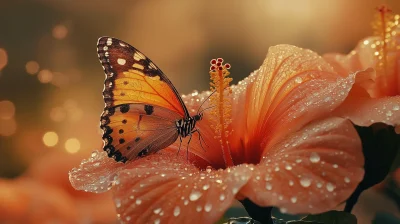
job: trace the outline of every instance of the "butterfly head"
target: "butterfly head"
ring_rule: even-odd
[[[202,120],[203,116],[203,112],[198,113],[197,115],[193,116],[193,119],[197,121]]]

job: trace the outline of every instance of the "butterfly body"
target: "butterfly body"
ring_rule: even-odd
[[[186,107],[178,92],[164,73],[149,59],[141,52],[123,41],[109,37],[102,37],[98,39],[97,49],[98,55],[106,76],[103,93],[105,107],[101,117],[100,127],[103,131],[104,150],[116,160],[124,162],[156,152],[167,147],[175,142],[179,137],[182,143],[182,138],[190,136],[189,143],[193,132],[197,132],[196,123],[202,119],[203,113],[190,116]]]

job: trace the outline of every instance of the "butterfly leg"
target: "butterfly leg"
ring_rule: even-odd
[[[206,146],[209,147],[203,138],[200,131],[196,128],[194,131],[191,132],[193,133],[197,132],[199,136],[199,141],[201,146],[204,151],[206,151],[203,146],[202,144],[202,140]]]
[[[180,144],[178,149],[177,156],[179,155],[180,150],[182,142],[182,137],[180,136],[179,135],[180,139]]]
[[[187,144],[187,151],[186,153],[187,157],[187,161],[188,159],[188,152],[189,148],[188,150],[190,142],[192,138],[192,133],[190,133],[190,137]]]

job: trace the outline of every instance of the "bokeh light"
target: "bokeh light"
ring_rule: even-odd
[[[56,144],[57,146],[58,141],[58,137],[57,133],[50,131],[51,132],[46,132],[43,136],[43,142],[46,146],[51,147],[55,146]]]
[[[40,66],[39,65],[36,61],[30,61],[28,62],[27,62],[25,66],[26,70],[27,73],[32,75],[36,74],[39,70]]]
[[[80,141],[78,139],[74,138],[72,138],[68,139],[65,143],[65,148],[67,152],[73,154],[79,151],[80,149]]]
[[[52,81],[53,77],[53,76],[52,72],[46,69],[42,70],[41,70],[38,75],[38,78],[41,83],[48,83]]]
[[[5,120],[13,118],[15,113],[15,108],[14,104],[10,101],[4,100],[6,101],[0,101],[0,119],[5,119]]]
[[[56,25],[53,29],[52,34],[54,38],[59,39],[63,39],[67,36],[68,32],[68,30],[66,26],[62,25]]]
[[[3,136],[9,136],[13,135],[16,131],[17,129],[17,124],[15,120],[16,119],[2,119],[3,120],[0,120],[1,123],[0,128],[0,135]]]
[[[65,119],[67,115],[65,109],[61,107],[55,107],[51,109],[50,113],[50,117],[53,121],[57,122],[61,122],[61,121],[65,120]]]
[[[8,57],[7,53],[5,49],[0,48],[0,70],[1,70],[7,65],[8,61]]]

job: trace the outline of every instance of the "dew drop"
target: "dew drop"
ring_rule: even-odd
[[[350,183],[350,178],[349,177],[345,177],[344,179],[345,183]]]
[[[272,184],[271,183],[267,183],[266,186],[267,191],[268,190],[272,190]]]
[[[338,165],[337,164],[333,164],[333,168],[338,168]]]
[[[274,171],[275,170],[277,172],[281,169],[279,167],[275,167]]]
[[[289,182],[290,187],[291,186],[295,185],[294,184],[294,183],[291,179]]]
[[[115,199],[115,204],[117,208],[121,207],[121,200],[119,199]]]
[[[301,82],[302,84],[302,80],[303,81],[301,77],[297,77],[296,79],[295,77],[295,82],[300,84]]]
[[[159,214],[161,212],[161,208],[158,208],[153,210],[154,214]]]
[[[212,167],[211,166],[207,166],[206,168],[206,172],[209,173],[212,171]]]
[[[210,212],[212,208],[212,204],[211,203],[207,203],[204,207],[204,211],[209,212]]]
[[[311,184],[311,179],[307,177],[302,177],[300,180],[300,182],[301,186],[305,187],[309,187]]]
[[[154,222],[154,224],[160,224],[160,219],[156,219]]]
[[[310,161],[313,163],[318,163],[320,161],[320,157],[317,153],[313,152],[310,154]]]
[[[91,157],[96,157],[97,155],[97,151],[93,151],[91,155]]]
[[[317,185],[317,188],[321,188],[322,187],[322,183],[317,183],[316,187]]]
[[[199,212],[203,211],[202,210],[202,207],[200,205],[196,207],[196,211]]]
[[[326,188],[329,192],[332,192],[335,188],[335,186],[331,183],[327,183]]]
[[[285,166],[286,171],[287,170],[292,170],[292,166],[288,164]]]
[[[134,202],[138,205],[140,205],[142,201],[140,200],[142,199],[136,199],[136,202]]]
[[[205,190],[209,189],[210,185],[207,184],[203,186],[203,190]]]
[[[184,203],[184,205],[188,205],[189,201],[187,200],[185,200]]]
[[[179,206],[176,206],[174,210],[174,216],[176,217],[180,214],[180,210]]]
[[[232,193],[235,194],[240,190],[236,187],[235,187],[233,188],[232,189]]]
[[[302,159],[296,159],[296,163],[301,163],[302,161]]]
[[[400,106],[398,105],[394,105],[392,109],[393,111],[397,111],[400,110]]]
[[[297,197],[292,197],[291,200],[292,203],[296,203],[297,201]]]
[[[282,207],[281,209],[280,207],[280,212],[284,214],[285,213],[287,212],[287,209]]]
[[[130,218],[132,217],[128,216],[124,219],[126,219],[126,221],[130,221],[132,219]]]
[[[199,199],[201,197],[202,193],[198,191],[194,191],[190,194],[189,199],[191,201],[195,201]]]
[[[224,201],[225,199],[225,195],[223,194],[221,194],[219,198],[221,200],[219,201]]]

